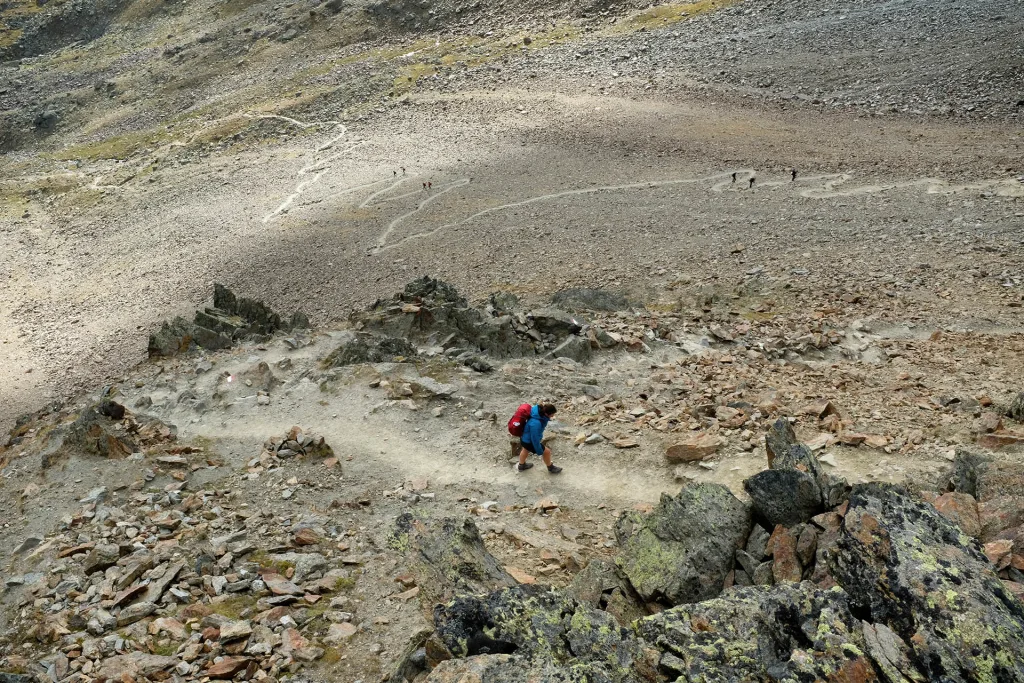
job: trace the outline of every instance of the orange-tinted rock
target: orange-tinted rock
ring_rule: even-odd
[[[937,510],[945,517],[957,525],[968,535],[976,538],[980,537],[982,528],[977,503],[971,494],[952,492],[940,495],[933,503]]]
[[[1013,541],[1003,539],[994,541],[984,544],[983,549],[986,556],[998,571],[1010,565],[1011,555],[1014,546]]]
[[[250,661],[248,657],[226,657],[219,662],[216,662],[203,673],[211,679],[231,679],[238,673],[246,669]]]
[[[992,541],[1002,532],[1008,529],[1024,525],[1024,496],[1014,495],[1006,495],[993,498],[979,505],[979,512],[981,527],[980,539],[984,542]]]
[[[666,459],[671,462],[689,462],[698,461],[715,453],[719,447],[719,438],[713,434],[701,434],[686,439],[671,446],[666,450]]]
[[[802,566],[797,555],[797,538],[791,529],[786,529],[779,526],[776,530],[769,541],[769,545],[773,558],[772,572],[776,584],[788,582],[797,583],[802,580]]]
[[[295,545],[300,546],[314,545],[320,542],[320,537],[314,530],[307,528],[302,528],[296,532],[293,538]]]

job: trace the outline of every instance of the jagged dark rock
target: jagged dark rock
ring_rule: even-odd
[[[648,643],[656,643],[663,652],[661,663],[662,671],[681,681],[870,681],[878,680],[868,657],[859,621],[850,611],[847,594],[840,590],[820,590],[807,583],[778,585],[769,589],[754,587],[735,589],[715,599],[695,604],[678,606],[637,622],[637,631]]]
[[[580,333],[587,321],[580,317],[571,314],[563,310],[552,307],[545,307],[530,311],[528,317],[533,323],[537,330],[543,334],[549,334],[561,337],[567,335]]]
[[[910,659],[927,680],[957,681],[1024,681],[1024,605],[1002,584],[976,542],[929,505],[913,498],[908,492],[894,485],[871,484],[854,487],[831,568],[834,577],[849,595],[851,608],[862,620],[889,628],[909,649]]]
[[[770,526],[781,525],[790,526],[806,521],[824,510],[820,489],[813,477],[806,473],[798,470],[770,469],[758,473],[744,481],[744,489],[751,498],[755,517]]]
[[[388,542],[391,547],[405,553],[411,569],[428,604],[444,602],[456,596],[482,594],[499,588],[515,586],[516,582],[487,550],[478,529],[471,519],[446,518],[438,521],[421,521],[409,513],[403,513],[396,521],[395,530]]]
[[[622,572],[613,562],[594,558],[574,577],[572,583],[564,590],[581,604],[597,609],[603,610],[613,615],[620,624],[628,624],[648,614],[642,599],[636,593]]]
[[[670,606],[709,599],[721,593],[727,575],[733,567],[736,550],[744,547],[751,527],[750,507],[735,497],[726,487],[715,484],[692,484],[685,487],[674,497],[663,494],[658,507],[648,515],[633,511],[624,513],[617,522],[615,531],[621,550],[616,562],[635,590],[646,601],[656,601]]]
[[[1006,416],[1019,422],[1024,422],[1024,392],[1019,392],[1006,408],[1004,412]]]
[[[287,321],[261,301],[237,296],[228,288],[216,283],[214,289],[213,307],[196,312],[192,322],[176,316],[172,321],[163,323],[160,329],[149,338],[148,352],[150,357],[167,357],[185,353],[197,346],[209,350],[229,348],[234,342],[247,337],[261,339],[280,330],[285,331],[309,327],[308,318],[300,312],[294,313]]]
[[[744,482],[744,489],[751,496],[755,517],[770,527],[780,524],[789,526],[807,521],[813,516],[838,505],[844,500],[849,486],[844,480],[826,473],[810,449],[799,443],[789,421],[781,417],[773,425],[765,439],[769,468],[754,475]]]
[[[375,363],[392,362],[415,358],[418,354],[416,348],[405,339],[387,336],[377,336],[366,333],[359,333],[351,340],[343,344],[336,349],[323,360],[323,367],[337,367],[361,363]]]
[[[103,404],[86,407],[71,426],[69,431],[70,437],[69,441],[89,453],[112,459],[124,458],[138,450],[138,442],[126,432],[114,430],[114,426],[118,421],[104,414],[101,409]]]

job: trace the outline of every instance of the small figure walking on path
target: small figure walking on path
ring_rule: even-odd
[[[552,404],[545,404],[533,405],[527,403],[520,405],[508,424],[510,434],[520,437],[520,449],[518,461],[515,466],[516,472],[523,472],[533,467],[533,463],[527,463],[528,454],[540,455],[550,474],[559,474],[563,468],[553,465],[551,458],[551,450],[543,444],[543,434],[549,420],[557,412],[557,408]]]
[[[752,175],[749,179],[749,184],[748,189],[752,189],[755,183],[756,177]]]
[[[427,188],[427,183],[425,182],[423,182],[423,190],[426,190]]]
[[[732,183],[735,183],[737,179],[737,173],[735,172],[734,171],[731,175]]]
[[[432,189],[432,182],[428,181],[427,185],[428,187],[428,189]]]
[[[405,167],[401,167],[402,172],[403,176],[406,175],[406,169]]]
[[[393,171],[393,177],[397,177],[397,171]]]
[[[795,182],[795,181],[797,177],[797,171],[795,168],[791,170],[791,182]]]

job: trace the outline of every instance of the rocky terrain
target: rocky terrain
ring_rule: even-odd
[[[504,292],[475,307],[448,283],[421,277],[330,331],[314,331],[218,284],[212,306],[153,330],[149,362],[103,390],[20,418],[0,454],[5,480],[3,552],[8,558],[0,615],[2,663],[9,680],[280,680],[295,677],[406,681],[647,680],[1020,680],[1017,631],[1024,630],[1021,465],[1014,453],[1024,441],[1024,395],[961,392],[968,377],[952,372],[938,394],[920,370],[943,356],[945,335],[888,341],[861,323],[845,331],[823,316],[805,330],[783,322],[731,323],[726,309],[766,294],[749,285],[740,299],[704,291],[686,316],[646,311],[608,290],[569,289],[533,307]],[[504,423],[526,386],[562,406],[548,436],[564,474],[514,473]],[[1019,364],[1020,348],[1006,348],[988,367]]]
[[[118,681],[481,681],[1024,681],[1024,497],[1024,329],[1022,114],[1024,110],[1024,13],[1019,2],[702,0],[694,3],[501,1],[294,1],[9,0],[0,5],[0,622],[0,683]],[[517,472],[505,422],[522,401],[558,404],[546,438],[563,473]]]

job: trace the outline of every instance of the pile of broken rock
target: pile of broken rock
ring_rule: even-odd
[[[615,526],[620,549],[613,563],[593,560],[565,590],[518,584],[489,555],[471,521],[446,520],[432,525],[404,517],[394,538],[413,560],[419,584],[433,601],[433,631],[416,637],[390,674],[391,683],[479,680],[512,683],[543,680],[636,682],[645,681],[994,681],[1024,681],[1024,604],[1017,597],[1022,586],[997,572],[1013,569],[1015,537],[1007,538],[1010,560],[987,557],[974,532],[985,538],[1023,530],[1024,500],[981,505],[983,523],[960,520],[974,494],[993,493],[1006,473],[963,453],[943,487],[955,489],[963,505],[932,505],[923,497],[895,485],[871,484],[852,486],[823,472],[811,451],[795,440],[787,420],[779,420],[766,438],[771,467],[745,482],[753,502],[743,502],[721,485],[692,484],[647,513],[625,512]]]
[[[344,533],[324,527],[318,518],[277,518],[271,510],[253,510],[230,490],[203,488],[190,492],[176,482],[161,490],[97,490],[81,501],[81,509],[65,517],[57,533],[24,548],[21,562],[27,573],[5,577],[6,598],[17,602],[18,612],[0,635],[0,673],[4,683],[173,680],[243,679],[270,683],[324,656],[360,631],[354,615],[359,603],[345,594],[353,582],[351,569],[364,561],[329,542]],[[286,447],[316,458],[331,453],[322,438],[293,428],[284,439],[270,439],[278,459]],[[156,457],[158,463],[188,471],[189,460],[179,454]]]

